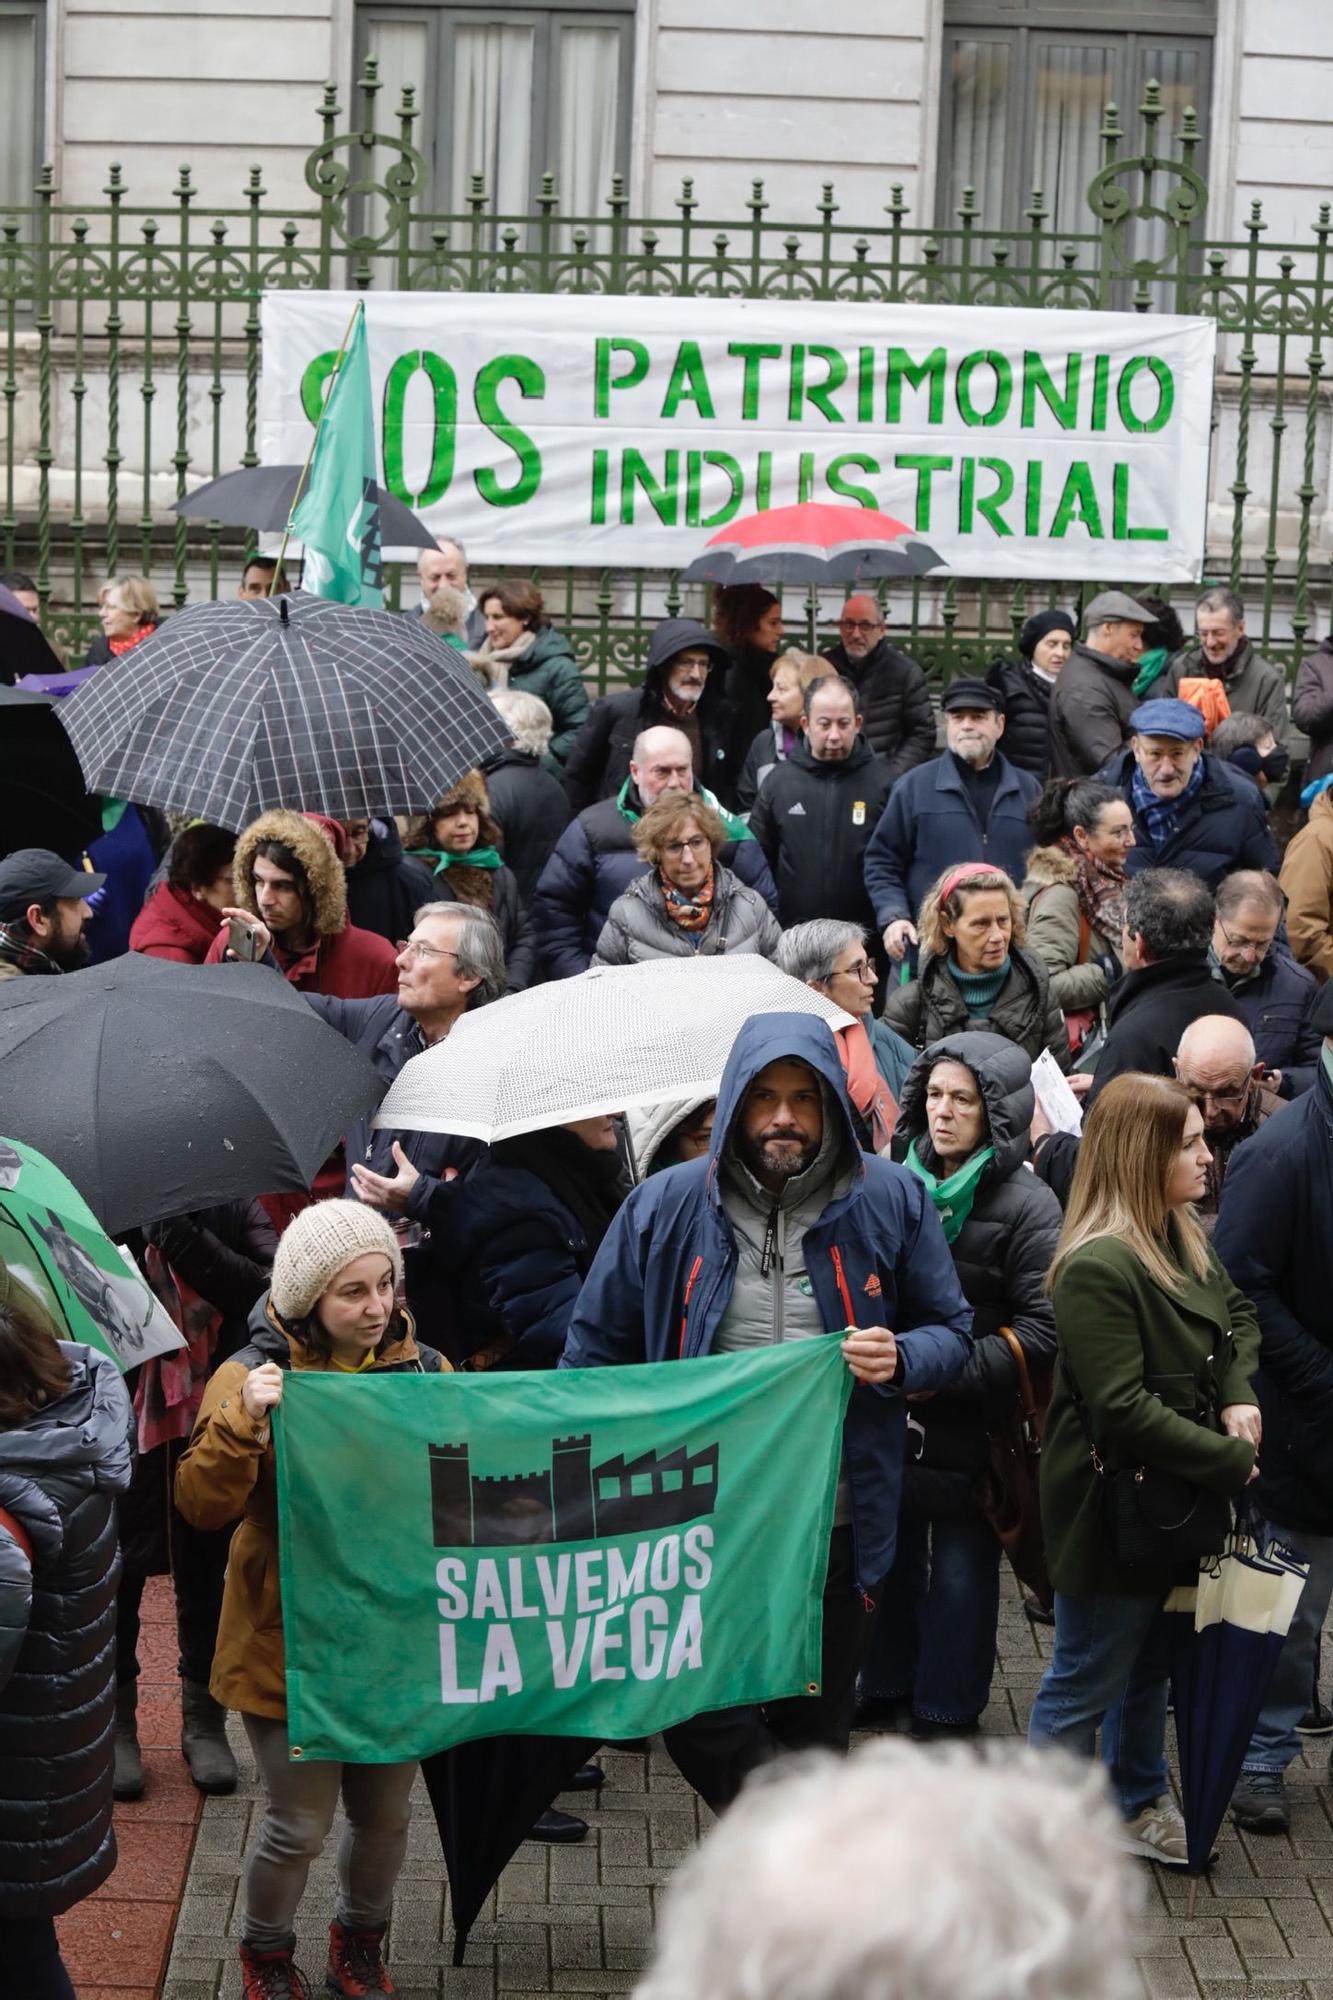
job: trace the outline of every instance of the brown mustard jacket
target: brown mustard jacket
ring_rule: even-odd
[[[1288,899],[1287,926],[1292,952],[1323,983],[1333,976],[1333,793],[1325,792],[1312,801],[1308,824],[1293,837],[1282,860],[1279,882]]]
[[[297,1370],[327,1371],[328,1364],[314,1360],[287,1333],[265,1297],[250,1319],[260,1354],[257,1360],[252,1346],[221,1365],[208,1384],[196,1424],[176,1471],[175,1498],[181,1513],[196,1528],[219,1528],[238,1522],[231,1542],[210,1685],[213,1697],[229,1709],[276,1719],[286,1718],[285,1661],[278,1559],[275,1457],[269,1417],[257,1422],[244,1409],[241,1392],[247,1373],[263,1359]],[[450,1362],[416,1342],[410,1317],[404,1315],[407,1331],[378,1352],[372,1372],[450,1370]]]

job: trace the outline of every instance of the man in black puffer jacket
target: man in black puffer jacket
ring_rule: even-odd
[[[871,594],[855,594],[846,601],[840,619],[838,643],[822,652],[833,672],[849,679],[857,690],[857,705],[864,718],[864,734],[873,752],[887,760],[890,782],[936,755],[937,735],[935,716],[923,672],[915,660],[888,643],[882,610]]]
[[[0,1988],[15,1999],[71,1992],[60,1960],[53,1919],[99,1888],[117,1861],[112,1812],[115,1599],[120,1567],[114,1504],[129,1482],[133,1411],[112,1360],[84,1345],[53,1341],[43,1316],[0,1264],[0,1967]]]
[[[868,1721],[889,1707],[910,1708],[914,1735],[973,1735],[988,1698],[994,1663],[1001,1548],[980,1504],[989,1462],[989,1436],[1016,1405],[1019,1380],[1014,1354],[998,1329],[1011,1328],[1033,1374],[1051,1369],[1056,1350],[1055,1313],[1043,1287],[1063,1221],[1057,1198],[1025,1168],[1034,1101],[1029,1058],[1014,1044],[989,1033],[967,1032],[936,1041],[920,1056],[903,1086],[893,1150],[924,1183],[941,1217],[962,1289],[974,1313],[972,1355],[948,1389],[909,1410],[909,1437],[896,1561],[881,1590],[875,1640],[863,1677]]]
[[[892,780],[886,762],[874,754],[865,740],[854,687],[841,676],[830,674],[812,681],[805,690],[802,735],[789,757],[768,772],[750,816],[750,831],[764,852],[777,884],[780,921],[785,929],[821,917],[839,918],[872,930],[875,912],[864,882],[864,853],[886,804]]]

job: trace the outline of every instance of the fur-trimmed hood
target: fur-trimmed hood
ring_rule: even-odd
[[[1076,888],[1078,880],[1078,867],[1074,857],[1058,846],[1033,847],[1027,856],[1025,887],[1029,884],[1039,888],[1060,884]]]
[[[404,845],[408,853],[432,849],[435,843],[433,821],[447,810],[463,806],[475,812],[479,821],[478,846],[500,846],[500,830],[491,813],[489,795],[481,771],[474,769],[464,773],[441,797],[429,813],[417,816],[410,823]]]
[[[329,838],[314,821],[290,810],[276,809],[261,815],[240,834],[233,863],[236,904],[256,916],[258,912],[253,885],[253,865],[258,847],[266,841],[280,842],[291,850],[304,871],[312,899],[314,928],[319,936],[332,936],[345,930],[347,923],[345,874]]]

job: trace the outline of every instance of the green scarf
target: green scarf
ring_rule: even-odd
[[[492,846],[476,847],[464,853],[454,853],[433,848],[421,848],[410,850],[411,857],[430,861],[436,874],[442,873],[452,865],[468,865],[486,869],[498,869],[504,865],[500,852]]]
[[[718,813],[725,826],[728,842],[734,843],[754,838],[746,822],[726,809],[713,793],[702,787],[696,787],[698,796]],[[628,796],[632,786],[632,780],[627,778],[616,798],[617,807],[621,815],[631,826],[636,824],[642,815],[628,804]]]
[[[1140,658],[1139,669],[1132,684],[1132,693],[1141,699],[1167,666],[1169,655],[1166,647],[1157,647],[1143,653]]]
[[[931,1173],[918,1154],[917,1143],[914,1139],[909,1146],[905,1164],[921,1181],[926,1188],[938,1213],[948,1245],[954,1244],[971,1212],[982,1173],[994,1157],[994,1145],[987,1146],[971,1157],[949,1177],[941,1180]]]
[[[1333,1052],[1326,1040],[1321,1051],[1321,1066],[1323,1073],[1331,1088],[1333,1088]]]

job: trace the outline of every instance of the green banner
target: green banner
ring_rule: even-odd
[[[823,1589],[850,1378],[836,1335],[755,1352],[628,1368],[468,1376],[289,1374],[275,1425],[289,1732],[294,1755],[372,1763],[414,1760],[468,1739],[505,1734],[634,1737],[715,1708],[818,1691]]]

